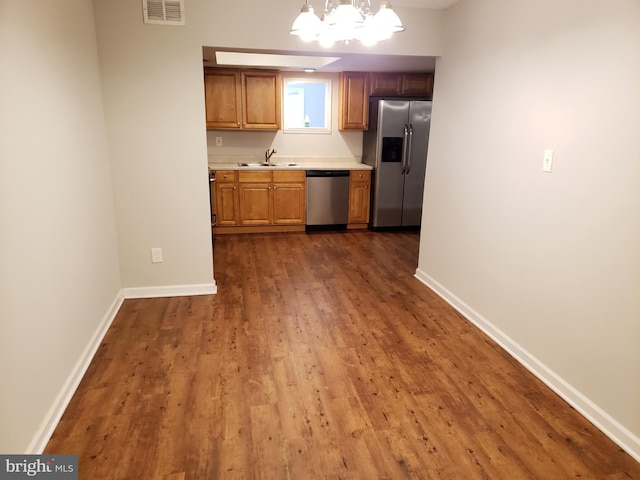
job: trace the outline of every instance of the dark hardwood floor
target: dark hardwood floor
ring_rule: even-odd
[[[364,480],[381,479],[544,479],[640,479],[640,465],[414,277],[417,264],[418,233],[345,232],[216,237],[214,261],[219,294],[212,296],[126,300],[45,451],[53,453],[78,453],[81,479],[275,479],[310,480],[321,479]]]

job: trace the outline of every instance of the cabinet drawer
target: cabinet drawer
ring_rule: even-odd
[[[236,172],[232,170],[231,171],[219,170],[215,171],[216,181],[219,183],[231,183],[235,182],[235,178]]]
[[[271,171],[239,171],[238,174],[238,183],[250,183],[271,182],[273,177]]]
[[[305,182],[306,178],[306,171],[297,170],[293,171],[289,170],[273,170],[273,181],[279,183],[292,183]]]
[[[352,170],[350,174],[350,179],[352,182],[357,181],[370,181],[371,175],[371,171],[369,170]]]

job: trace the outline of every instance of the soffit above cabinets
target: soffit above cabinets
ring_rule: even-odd
[[[254,68],[267,68],[285,71],[300,71],[308,67],[319,72],[360,71],[419,72],[431,72],[435,70],[435,57],[369,54],[352,54],[333,52],[329,54],[291,51],[283,51],[248,49],[237,49],[210,47],[203,47],[203,62],[205,67]]]
[[[241,51],[240,52],[218,49],[214,53],[214,57],[205,57],[211,59],[215,58],[216,65],[221,66],[233,66],[275,68],[283,70],[290,69],[298,70],[302,67],[316,70],[320,69],[340,60],[340,56],[328,56],[330,55],[316,56],[274,53]]]

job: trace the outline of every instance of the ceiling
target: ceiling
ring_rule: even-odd
[[[359,54],[338,53],[334,52],[322,53],[315,53],[295,51],[221,48],[215,47],[203,47],[203,60],[205,66],[250,67],[255,68],[273,68],[285,71],[299,71],[305,68],[312,68],[320,72],[359,71],[402,71],[406,72],[419,71],[435,71],[435,57],[404,56],[399,55]],[[393,0],[392,5],[396,7],[412,8],[446,9],[460,0]],[[226,61],[216,59],[216,51],[235,53],[240,53],[242,58],[237,57]],[[257,58],[246,54],[258,54]]]

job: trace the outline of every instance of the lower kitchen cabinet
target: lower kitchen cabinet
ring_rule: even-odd
[[[371,176],[371,171],[367,170],[353,170],[350,174],[348,228],[352,229],[367,228],[369,220],[371,190],[370,186]]]
[[[238,192],[235,180],[236,176],[236,171],[219,171],[215,173],[215,180],[212,191],[212,222],[214,226],[222,226],[237,225],[238,219]]]
[[[263,183],[239,183],[239,224],[247,226],[260,225],[268,225],[272,223],[271,186],[270,180]],[[261,173],[270,174],[270,172],[258,172]]]
[[[272,193],[273,207],[273,214],[272,219],[274,224],[279,225],[288,225],[305,224],[306,216],[306,177],[302,177],[305,178],[300,182],[299,180],[288,183],[274,181]]]
[[[220,170],[215,172],[215,180],[212,184],[212,214],[214,233],[219,234],[305,231],[306,218],[306,172],[302,170],[266,170]],[[371,170],[354,170],[350,172],[348,229],[368,229],[370,209],[371,181]]]
[[[230,197],[234,200],[233,219],[225,218],[226,223],[222,223],[222,207],[218,201],[217,212],[218,221],[214,232],[221,234],[226,233],[245,233],[297,231],[304,231],[306,215],[306,176],[305,171],[275,170],[244,170],[234,172],[236,176],[229,190],[234,190]],[[225,184],[219,182],[216,188],[224,190]],[[226,213],[231,214],[232,210],[230,206]],[[217,199],[223,194],[218,192]]]

